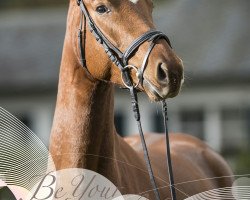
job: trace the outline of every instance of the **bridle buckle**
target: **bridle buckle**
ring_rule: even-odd
[[[124,73],[125,71],[130,71],[134,70],[136,72],[136,76],[139,77],[140,71],[139,73],[139,69],[135,66],[130,64],[128,65],[126,65],[123,69],[124,72],[123,71],[121,74],[121,79],[123,83],[126,88],[132,88],[130,87],[136,88],[138,87],[141,81],[139,78],[138,78],[138,82],[134,84],[132,80],[132,82],[133,86],[132,84],[131,86],[127,84],[128,80],[127,82],[125,75],[124,77]]]

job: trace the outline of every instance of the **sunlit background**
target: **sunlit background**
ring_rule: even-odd
[[[172,42],[174,49],[183,60],[185,67],[185,82],[181,94],[176,98],[169,101],[169,129],[173,132],[184,132],[201,138],[227,159],[236,174],[250,173],[250,27],[249,23],[250,15],[250,0],[162,0],[155,2],[154,18],[158,28],[166,33]],[[0,0],[0,106],[14,114],[36,133],[46,145],[48,145],[56,98],[58,75],[65,30],[68,1],[64,0]],[[118,132],[123,136],[136,133],[137,129],[130,108],[130,99],[127,92],[117,89],[115,106],[116,114],[115,119]],[[149,103],[146,96],[140,95],[140,101],[143,119],[143,125],[145,132],[162,132],[162,120],[160,104]]]

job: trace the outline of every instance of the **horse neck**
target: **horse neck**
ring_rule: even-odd
[[[117,135],[114,132],[114,110],[113,86],[112,84],[99,81],[94,81],[90,79],[85,70],[82,69],[74,53],[74,49],[67,40],[67,36],[66,35],[62,60],[60,70],[59,83],[56,107],[52,129],[50,147],[50,151],[53,157],[57,169],[70,168],[86,168],[96,171],[105,170],[102,165],[109,167],[107,163],[100,162],[100,156],[105,157],[113,157],[115,144]]]

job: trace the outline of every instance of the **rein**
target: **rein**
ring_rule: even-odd
[[[132,43],[123,53],[109,41],[101,31],[95,24],[86,7],[82,0],[77,0],[77,3],[81,10],[81,18],[79,31],[78,35],[78,39],[80,52],[81,63],[83,68],[90,74],[87,67],[86,63],[85,52],[85,41],[84,46],[82,45],[83,39],[86,40],[86,24],[89,24],[89,29],[96,39],[103,47],[110,60],[120,69],[121,73],[122,80],[126,88],[130,90],[132,109],[134,113],[134,117],[137,123],[138,128],[142,144],[144,154],[144,158],[146,163],[150,180],[153,187],[154,192],[156,200],[160,200],[160,196],[152,168],[144,135],[142,128],[141,121],[137,92],[137,88],[143,81],[143,76],[147,63],[149,57],[151,52],[156,45],[156,41],[160,39],[164,39],[172,49],[171,44],[167,36],[163,32],[156,30],[151,30],[143,34],[135,40]],[[171,160],[169,139],[167,123],[168,118],[167,115],[167,104],[163,99],[162,104],[165,130],[166,140],[166,144],[167,158],[169,178],[170,188],[172,200],[176,200],[176,195],[175,191]],[[142,66],[138,68],[128,63],[129,60],[138,48],[147,41],[151,43],[147,52],[143,60]],[[135,70],[138,81],[137,83],[133,83],[132,76],[131,78],[129,71],[131,70]],[[83,22],[83,17],[84,19],[84,25]]]

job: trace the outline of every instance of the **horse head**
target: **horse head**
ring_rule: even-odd
[[[110,43],[122,52],[126,51],[128,47],[136,39],[150,30],[155,30],[152,14],[153,8],[153,4],[152,0],[82,0],[83,4],[94,23]],[[170,45],[170,43],[163,38],[159,38],[155,41],[155,45],[148,57],[145,64],[145,69],[143,72],[143,78],[138,87],[138,89],[145,92],[151,100],[156,101],[174,97],[179,93],[183,80],[183,67],[181,59],[176,55]],[[125,86],[119,68],[110,59],[105,52],[102,45],[98,42],[93,34],[91,34],[90,28],[86,25],[84,32],[84,46],[87,69],[94,78],[100,80],[110,81],[121,86]],[[150,40],[147,40],[137,47],[128,59],[128,65],[131,66],[130,71],[131,78],[134,83],[138,83],[138,71],[141,67],[150,46]],[[83,15],[78,14],[78,20],[79,24]],[[72,0],[72,3],[76,4],[75,0]]]

